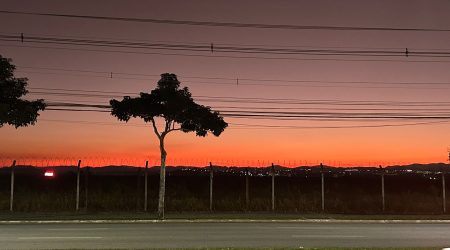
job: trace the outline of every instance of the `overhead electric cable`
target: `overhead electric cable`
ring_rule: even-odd
[[[222,106],[214,105],[213,109],[222,110],[229,110],[233,111],[244,110],[250,110],[248,111],[257,110],[259,111],[264,110],[288,110],[301,111],[305,110],[328,111],[380,111],[403,112],[407,111],[414,112],[450,112],[450,108],[440,108],[438,104],[436,108],[423,108],[419,107],[407,108],[384,108],[362,107],[355,108],[339,107],[307,107],[269,106],[262,106],[258,107],[254,106]],[[58,100],[45,98],[45,103],[50,106],[54,106],[58,105],[65,106],[76,105],[89,107],[95,107],[110,108],[107,102],[91,102],[77,100],[76,102],[70,102],[70,100]]]
[[[369,105],[383,105],[400,106],[404,105],[419,106],[427,106],[431,105],[446,106],[450,105],[450,101],[381,101],[359,100],[322,99],[305,99],[283,98],[273,98],[251,97],[242,97],[220,96],[196,95],[195,97],[204,101],[229,102],[254,103],[260,103],[289,104],[316,105]],[[59,95],[83,97],[91,97],[114,98],[121,98],[125,95],[131,94],[126,92],[108,92],[113,95],[108,95],[102,91],[82,90],[82,91],[71,89],[66,90],[59,90],[59,92],[45,91],[30,91],[29,94]],[[80,92],[82,93],[73,93],[73,91]],[[137,96],[138,92],[133,95]]]
[[[283,48],[300,48],[323,49],[345,49],[368,50],[392,50],[396,51],[401,50],[405,50],[405,46],[391,47],[380,47],[344,46],[340,45],[332,46],[313,45],[309,44],[308,45],[295,43],[296,44],[279,44],[275,45],[271,44],[256,43],[258,44],[240,43],[214,42],[215,45],[234,46],[252,47]],[[179,44],[201,45],[210,44],[210,41],[186,41],[164,40],[160,40],[138,39],[134,38],[132,39],[128,36],[121,38],[117,36],[113,37],[109,36],[86,36],[80,35],[74,36],[62,34],[58,34],[28,33],[27,31],[27,35],[71,38],[94,39],[106,40],[119,39],[126,39],[127,41],[138,42],[162,43]],[[413,47],[408,48],[417,51],[449,51],[450,48],[435,48]],[[0,32],[0,34],[12,35],[16,35],[18,33],[10,32]]]
[[[293,56],[297,55],[316,56],[349,56],[372,57],[431,57],[450,57],[450,51],[416,51],[409,49],[406,55],[404,50],[359,50],[337,49],[310,49],[288,48],[272,47],[274,48],[262,47],[223,46],[214,46],[214,53],[235,53],[254,54],[277,55],[286,55]],[[0,35],[0,41],[27,43],[50,44],[60,45],[87,46],[113,48],[142,49],[195,52],[210,52],[210,45],[205,44],[203,45],[177,44],[161,43],[139,42],[120,40],[98,40],[74,38],[49,37],[45,36],[25,36],[21,33],[16,35]]]
[[[36,16],[59,17],[63,18],[82,19],[96,20],[115,21],[129,22],[148,23],[162,24],[183,25],[199,26],[218,27],[246,28],[269,29],[305,30],[314,30],[353,31],[412,31],[435,32],[449,32],[450,29],[409,27],[406,28],[402,27],[384,27],[354,26],[326,26],[302,25],[280,24],[247,23],[239,22],[223,22],[205,21],[183,20],[160,19],[150,18],[120,17],[107,16],[85,15],[65,14],[53,13],[35,12],[0,10],[0,14],[12,14]]]
[[[285,83],[308,84],[321,84],[325,83],[330,84],[364,84],[387,85],[450,85],[450,82],[416,82],[396,81],[398,82],[390,81],[342,81],[320,80],[313,80],[281,79],[248,78],[244,77],[239,77],[240,85],[262,85],[268,83],[275,83],[280,82]],[[161,75],[157,74],[147,74],[126,72],[106,71],[99,71],[80,69],[59,68],[47,67],[38,67],[17,65],[19,71],[23,72],[38,73],[56,73],[54,72],[45,72],[23,71],[22,68],[49,71],[58,71],[63,73],[70,72],[100,74],[105,78],[110,78],[110,74],[114,73],[114,78],[123,79],[152,80],[156,80]],[[178,78],[212,80],[219,80],[230,81],[228,82],[220,82],[220,84],[227,84],[235,86],[236,78],[226,77],[193,76],[185,75],[178,75]],[[156,78],[123,78],[120,76],[131,76],[154,77]],[[298,86],[296,85],[276,84],[271,86]],[[201,83],[219,84],[216,82],[208,81]],[[98,77],[98,75],[80,75],[89,77],[92,76]],[[196,82],[187,81],[191,84]],[[257,83],[262,82],[264,83]]]
[[[372,116],[368,115],[364,116],[338,115],[285,115],[263,114],[231,114],[223,112],[224,113],[219,114],[225,117],[240,118],[262,118],[274,120],[284,120],[282,119],[291,120],[300,120],[304,119],[315,120],[319,120],[336,119],[345,120],[372,119],[376,120],[383,119],[391,119],[414,120],[424,120],[428,119],[435,120],[437,119],[442,120],[446,120],[450,119],[450,114],[437,116],[376,116]],[[56,111],[61,111],[84,112],[93,112],[110,113],[110,111],[106,110],[85,109],[67,108],[48,108],[45,110]]]
[[[307,111],[283,111],[275,110],[277,111],[254,110],[249,110],[244,107],[239,110],[233,110],[215,109],[218,111],[223,113],[234,114],[259,114],[274,115],[278,116],[283,115],[318,115],[327,116],[332,115],[336,116],[347,115],[353,115],[356,119],[358,116],[371,115],[383,115],[387,116],[390,115],[417,116],[427,116],[432,114],[435,115],[445,115],[449,113],[443,113],[440,111],[422,113],[418,113],[415,110],[415,113],[407,112],[402,112],[396,111],[396,113],[388,112],[349,112],[343,112]],[[81,103],[55,102],[54,102],[46,102],[48,107],[69,107],[92,108],[111,109],[110,105],[83,104]]]
[[[278,125],[267,125],[253,124],[233,123],[229,123],[232,129],[240,128],[241,129],[253,129],[257,128],[266,129],[338,129],[361,128],[370,128],[393,127],[413,126],[422,125],[427,125],[438,124],[449,123],[450,121],[433,121],[431,122],[403,123],[401,124],[391,124],[369,125],[362,125],[340,126],[300,126]],[[57,122],[73,124],[97,125],[120,126],[147,127],[149,125],[141,124],[135,124],[113,123],[93,121],[68,120],[58,119],[40,119],[40,121],[49,122]],[[237,125],[239,127],[233,127]]]
[[[376,112],[378,113],[371,112],[367,113],[347,112],[302,112],[280,111],[260,111],[248,110],[242,109],[244,110],[218,110],[223,116],[232,117],[264,117],[280,119],[281,118],[318,118],[325,119],[329,118],[336,119],[450,119],[450,113],[429,113],[431,112],[423,113],[385,113]],[[106,105],[90,105],[74,103],[48,103],[48,110],[71,111],[104,112],[109,112],[110,106]],[[95,107],[97,109],[90,109]],[[89,109],[83,109],[88,107]]]
[[[407,63],[450,63],[450,60],[428,60],[406,59],[402,60],[388,59],[352,59],[332,58],[330,57],[326,58],[322,56],[319,58],[306,58],[284,57],[274,57],[252,56],[244,56],[222,55],[216,53],[215,55],[205,54],[190,54],[172,53],[154,52],[142,51],[120,50],[112,50],[110,49],[106,50],[96,49],[80,48],[58,47],[42,46],[24,45],[20,45],[2,44],[3,47],[16,47],[21,48],[44,49],[60,50],[77,51],[90,52],[113,53],[129,54],[150,55],[177,56],[191,57],[214,58],[244,59],[271,60],[281,60],[304,61],[329,61],[333,62],[337,61],[342,62],[384,62]]]

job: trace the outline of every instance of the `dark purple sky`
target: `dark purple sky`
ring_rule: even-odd
[[[109,79],[103,74],[89,74],[89,76],[25,68],[26,66],[157,75],[164,72],[175,72],[195,96],[210,96],[272,98],[399,101],[428,101],[450,102],[449,87],[423,86],[407,86],[400,88],[368,88],[363,85],[346,85],[342,87],[319,87],[309,84],[293,87],[281,86],[284,82],[272,82],[272,86],[245,86],[241,79],[241,86],[214,84],[231,82],[223,80],[196,80],[182,76],[328,81],[433,82],[450,82],[450,59],[422,59],[427,60],[449,60],[449,62],[410,62],[421,58],[396,58],[397,62],[236,59],[216,57],[195,57],[27,48],[32,43],[0,42],[0,55],[13,59],[18,68],[18,76],[27,76],[30,80],[29,86],[37,88],[60,88],[138,93],[154,88],[157,76],[144,79]],[[207,21],[305,25],[390,27],[450,29],[450,1],[193,1],[16,1],[0,1],[1,10],[40,12],[86,15]],[[448,122],[433,125],[378,128],[340,129],[243,129],[232,125],[220,138],[197,138],[192,134],[172,136],[169,143],[169,155],[183,159],[215,160],[232,161],[278,160],[282,159],[315,162],[320,161],[380,164],[392,162],[416,162],[445,161],[445,149],[450,143],[450,132]],[[389,48],[402,49],[450,50],[450,32],[347,31],[289,30],[211,27],[87,20],[0,14],[0,34],[48,35],[116,40],[163,41],[173,43],[184,43],[254,45],[278,47],[291,46],[298,48],[336,47],[342,49],[370,48],[375,49]],[[46,111],[41,116],[42,120],[34,127],[16,130],[8,127],[0,129],[0,157],[74,157],[84,155],[92,156],[149,158],[158,156],[156,143],[150,130],[142,127],[113,126],[75,123],[69,121],[120,123],[107,114]],[[229,122],[262,125],[324,126],[345,126],[375,124],[396,124],[408,122],[327,122],[229,119]],[[30,94],[29,98],[43,98],[47,100],[78,102],[80,98]],[[107,104],[108,99],[90,98],[82,101]],[[322,58],[332,59],[337,57],[319,57],[297,56],[297,58]],[[213,102],[204,102],[212,107],[225,105]],[[375,59],[340,57],[346,59]]]

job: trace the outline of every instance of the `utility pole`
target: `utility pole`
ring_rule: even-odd
[[[76,211],[79,211],[79,203],[80,187],[80,170],[81,160],[78,161],[77,170],[77,178],[76,195]]]
[[[14,160],[11,166],[11,175],[10,192],[10,211],[13,212],[14,195],[14,180],[15,178],[14,173],[14,169],[16,164],[16,160]]]

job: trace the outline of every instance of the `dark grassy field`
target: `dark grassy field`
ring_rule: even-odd
[[[22,212],[69,212],[75,210],[76,170],[57,173],[56,178],[45,178],[42,174],[42,169],[23,169],[15,170],[15,197],[14,210]],[[365,173],[337,174],[328,172],[325,176],[325,212],[337,214],[381,214],[381,188],[380,175]],[[122,173],[107,174],[93,171],[88,175],[87,212],[127,212],[142,211],[144,206],[144,176],[142,170],[135,169]],[[426,175],[414,173],[385,176],[386,208],[385,214],[442,214],[441,180],[439,175]],[[271,210],[271,176],[249,176],[249,205],[246,204],[245,187],[245,176],[235,173],[219,172],[214,175],[214,210],[218,212],[266,212]],[[316,214],[321,212],[320,173],[304,173],[303,174],[281,175],[275,177],[276,213],[293,213]],[[209,210],[209,174],[204,171],[175,171],[168,174],[166,186],[167,198],[167,212],[204,212]],[[10,178],[9,169],[0,169],[0,211],[9,210]],[[159,175],[155,171],[150,171],[148,178],[148,203],[149,213],[156,210]],[[80,181],[80,208],[86,210],[86,177],[84,169]]]

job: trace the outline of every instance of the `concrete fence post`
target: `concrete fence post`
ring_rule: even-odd
[[[324,174],[323,165],[324,164],[320,163],[321,179],[321,207],[322,213],[325,209],[325,191]]]
[[[249,208],[249,170],[250,169],[246,168],[245,175],[245,191],[246,205],[246,209],[248,212]]]
[[[443,213],[446,213],[446,189],[445,178],[445,174],[446,173],[442,172],[442,195]]]
[[[381,164],[379,167],[381,171],[381,189],[382,205],[382,210],[384,213],[385,209],[385,187],[384,172],[384,168],[383,170]]]
[[[299,211],[301,211],[303,206],[302,199],[303,194],[302,193],[302,184],[301,177],[298,179],[300,179],[298,185],[298,194],[299,208],[298,206]]]
[[[209,170],[210,174],[209,183],[209,210],[212,211],[213,211],[213,166],[211,162],[210,163]]]
[[[144,186],[144,211],[147,211],[148,201],[148,161],[146,161],[145,168]]]
[[[272,195],[272,211],[275,211],[275,168],[273,162],[271,168],[272,184],[272,189],[271,187]]]
[[[14,171],[16,163],[16,160],[14,160],[11,166],[11,174],[10,191],[10,211],[13,212],[14,198],[14,187],[15,175]]]
[[[76,190],[76,211],[79,211],[79,206],[80,190],[80,170],[81,160],[78,161],[77,169],[77,173]]]

